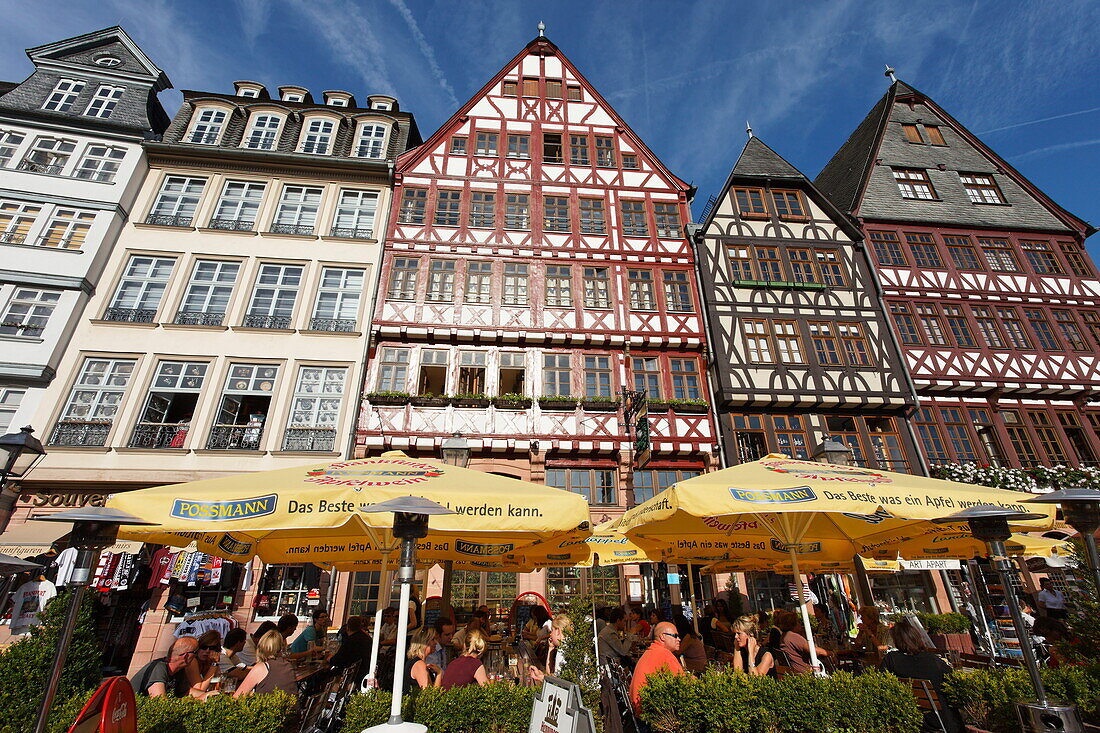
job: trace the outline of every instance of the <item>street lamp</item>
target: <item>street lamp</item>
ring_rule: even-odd
[[[816,461],[834,465],[842,465],[846,466],[850,464],[851,449],[843,443],[827,435],[811,457]]]
[[[125,512],[105,507],[88,507],[64,512],[42,515],[35,515],[34,519],[57,522],[73,522],[69,545],[77,550],[74,568],[68,582],[74,589],[63,625],[60,630],[52,668],[39,710],[34,733],[45,733],[50,709],[53,702],[85,591],[102,550],[115,543],[120,525],[156,525]]]
[[[420,497],[404,496],[373,504],[359,509],[365,513],[394,512],[394,520],[392,534],[401,541],[399,579],[401,585],[398,618],[390,719],[385,723],[365,729],[362,733],[427,733],[427,727],[420,724],[404,722],[401,716],[401,708],[404,679],[403,671],[407,645],[408,617],[408,608],[415,571],[415,559],[416,541],[427,536],[429,515],[453,514],[453,511],[433,501]]]
[[[1012,534],[1008,523],[1042,519],[1045,515],[1022,512],[988,504],[982,504],[932,521],[937,524],[966,523],[973,537],[985,543],[992,564],[997,573],[1025,663],[1037,696],[1036,703],[1017,703],[1017,714],[1023,730],[1081,730],[1081,724],[1077,710],[1073,705],[1054,703],[1048,701],[1029,633],[1021,615],[1017,598],[1010,581],[1011,564],[1007,556],[1005,542]],[[1075,720],[1077,728],[1072,727]]]
[[[0,437],[0,446],[7,455],[0,477],[0,533],[5,532],[14,510],[18,495],[8,487],[9,479],[23,477],[47,454],[41,442],[33,436],[33,429],[29,426],[25,426],[17,433],[12,433]]]
[[[1100,562],[1095,535],[1100,526],[1100,491],[1087,488],[1069,488],[1042,495],[1026,500],[1031,503],[1060,504],[1066,523],[1079,533],[1085,545],[1088,563],[1093,574],[1096,591],[1100,595]]]
[[[471,448],[468,442],[461,434],[456,432],[451,437],[447,438],[442,442],[441,447],[442,458],[443,462],[453,466],[465,468],[469,461],[471,454]]]

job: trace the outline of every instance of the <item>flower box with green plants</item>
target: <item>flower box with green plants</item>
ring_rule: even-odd
[[[545,395],[538,398],[539,407],[545,410],[568,411],[574,410],[579,398],[569,395]]]
[[[506,393],[497,396],[492,400],[494,405],[498,408],[503,409],[517,410],[530,408],[532,402],[531,398],[521,394],[511,393]]]
[[[397,391],[379,391],[366,394],[365,399],[374,405],[403,405],[410,401],[410,393]]]
[[[484,393],[459,393],[452,396],[452,400],[456,407],[471,408],[482,408],[486,407],[490,404],[490,400]]]
[[[617,410],[620,404],[619,399],[612,397],[583,397],[580,402],[582,409],[600,412],[609,412]]]
[[[411,396],[410,401],[414,406],[423,407],[446,407],[452,403],[452,398],[442,395],[436,395],[431,392],[422,394]]]
[[[958,613],[944,613],[940,614],[926,613],[916,613],[915,615],[929,635],[937,648],[971,654],[975,652],[972,639],[970,635],[971,622],[965,615]],[[901,615],[896,615],[890,619],[896,621]]]
[[[706,400],[699,398],[674,399],[665,400],[674,412],[688,414],[704,414],[708,412],[710,408],[709,404]]]

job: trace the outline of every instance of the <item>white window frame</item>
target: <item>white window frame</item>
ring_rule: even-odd
[[[253,113],[247,133],[242,141],[241,146],[246,149],[273,150],[277,148],[279,137],[283,122],[283,116],[266,111]]]
[[[23,397],[24,397],[28,389],[20,387],[0,387],[0,433],[7,433],[14,422]]]
[[[68,208],[56,208],[51,215],[38,242],[40,246],[79,250],[85,239],[97,214],[93,211]]]
[[[109,309],[146,310],[158,311],[175,266],[176,258],[147,255],[131,255],[110,302]]]
[[[381,160],[385,158],[386,146],[388,135],[388,129],[386,125],[374,122],[368,122],[361,125],[357,136],[356,149],[356,157]]]
[[[380,195],[377,191],[354,189],[340,189],[331,231],[331,236],[344,236],[348,235],[352,238],[370,239],[374,237],[374,232]]]
[[[49,319],[60,300],[62,292],[54,290],[35,288],[16,287],[0,319],[0,336],[38,338],[47,326]]]
[[[293,321],[294,311],[304,275],[304,266],[300,265],[269,263],[261,263],[257,273],[245,318],[247,327],[249,318],[285,318],[287,323],[280,328],[290,328]],[[268,301],[266,305],[260,305],[264,299]],[[265,277],[271,281],[264,282]]]
[[[293,398],[286,425],[287,429],[299,428],[330,429],[335,436],[339,423],[343,398],[347,381],[348,369],[344,367],[335,367],[300,365]],[[290,449],[284,444],[284,450]]]
[[[229,179],[225,181],[210,222],[210,227],[220,229],[224,228],[242,231],[250,231],[254,228],[266,190],[266,183],[254,181]]]
[[[410,349],[397,347],[386,347],[381,349],[380,361],[377,379],[377,391],[383,392],[388,391],[405,392],[408,385],[408,372],[410,364]]]
[[[70,111],[73,105],[87,84],[84,80],[61,78],[57,83],[43,104],[42,109],[47,111],[66,112]]]
[[[62,175],[76,149],[76,141],[70,139],[47,136],[39,136],[25,154],[19,169],[27,171],[52,175]]]
[[[200,259],[195,262],[177,314],[177,324],[188,314],[218,315],[225,318],[240,271],[241,263],[233,261],[205,260]]]
[[[293,229],[290,233],[306,234],[305,229],[309,229],[308,234],[313,234],[315,227],[325,188],[321,187],[288,184],[283,186],[278,206],[272,222],[272,232],[279,232],[281,227]]]
[[[101,422],[111,424],[117,415],[130,379],[136,366],[136,359],[116,359],[96,357],[86,357],[62,414],[61,421]],[[87,405],[88,411],[82,415],[75,414],[73,409]],[[88,398],[78,405],[78,396],[82,394],[87,394]],[[93,369],[94,365],[103,365],[102,370]]]
[[[180,220],[186,219],[186,224],[179,224],[183,226],[188,226],[192,223],[207,182],[206,178],[171,175],[164,178],[157,196],[150,210],[149,217],[155,217],[162,216]],[[169,191],[169,186],[179,186],[178,191]],[[181,216],[180,211],[189,211],[186,216]],[[171,206],[166,209],[164,204],[171,201]]]
[[[358,325],[359,314],[362,295],[366,280],[365,270],[358,268],[334,267],[323,267],[311,321],[311,329],[320,330],[313,321],[322,320],[351,321],[351,324],[337,324],[338,328],[322,329],[329,331],[354,331]]]
[[[41,204],[8,200],[10,201],[0,201],[0,217],[7,219],[6,223],[0,225],[0,243],[26,244],[30,233],[42,211]]]
[[[76,178],[103,183],[112,183],[126,155],[125,148],[96,144],[90,144],[72,175]]]
[[[336,121],[329,118],[319,117],[312,117],[306,119],[302,129],[299,152],[310,154],[323,155],[330,154],[336,130]]]
[[[215,145],[219,143],[227,122],[229,114],[227,110],[213,107],[197,108],[192,118],[190,130],[184,141],[195,144]]]
[[[7,167],[11,160],[13,160],[19,147],[27,137],[25,133],[9,130],[0,130],[0,168]]]
[[[111,85],[101,85],[97,88],[83,115],[104,119],[109,119],[125,92],[125,88]]]

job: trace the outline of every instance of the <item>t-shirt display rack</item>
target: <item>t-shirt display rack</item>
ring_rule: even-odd
[[[977,559],[971,564],[971,568],[976,568],[982,579],[979,590],[981,600],[986,611],[987,619],[995,648],[996,656],[1012,658],[1023,658],[1021,644],[1012,621],[1005,599],[1006,589],[1002,586],[999,576],[988,559]],[[1011,588],[1006,592],[1017,592]]]

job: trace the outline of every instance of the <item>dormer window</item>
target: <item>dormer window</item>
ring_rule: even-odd
[[[329,100],[329,106],[344,107],[348,106],[348,100],[343,98],[333,98]]]
[[[84,81],[65,79],[60,79],[57,84],[43,105],[43,109],[49,111],[66,112],[70,111],[77,98],[86,85]]]
[[[285,92],[283,95],[282,100],[288,102],[303,102],[304,98],[304,94],[293,92]]]
[[[376,100],[371,105],[371,109],[386,111],[392,110],[392,103],[388,101],[382,100]]]
[[[238,92],[238,96],[250,98],[259,98],[259,90],[254,88],[241,88]]]
[[[322,155],[328,154],[331,147],[335,124],[332,120],[315,118],[307,122],[301,145],[301,152]]]
[[[262,150],[273,150],[276,146],[278,133],[281,123],[281,119],[278,115],[266,114],[255,115],[250,129],[243,143],[243,147]]]
[[[85,115],[104,119],[109,118],[123,95],[124,91],[124,87],[118,87],[105,85],[101,85],[96,91],[85,112]]]
[[[251,98],[259,98],[264,88],[262,85],[256,82],[242,80],[234,83],[235,90],[235,94],[240,97]]]
[[[199,111],[192,128],[191,133],[186,142],[212,145],[217,144],[227,117],[227,112],[219,109],[205,109]]]
[[[363,158],[380,159],[384,158],[386,134],[386,126],[379,124],[366,124],[361,127],[356,148],[356,156]]]
[[[102,67],[109,68],[114,68],[119,66],[122,64],[122,60],[114,56],[108,55],[101,55],[94,60],[94,63]]]

